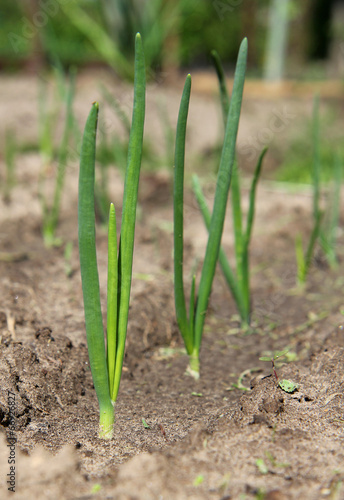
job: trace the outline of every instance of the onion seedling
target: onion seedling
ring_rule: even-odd
[[[191,89],[191,75],[187,76],[181,100],[176,133],[174,183],[174,285],[175,305],[177,321],[189,358],[189,364],[188,371],[195,379],[199,379],[199,356],[205,318],[218,258],[223,228],[235,154],[235,148],[240,115],[247,59],[247,39],[245,38],[241,43],[236,66],[231,103],[229,108],[222,154],[218,173],[214,203],[212,215],[209,225],[209,235],[198,290],[196,295],[196,279],[194,274],[192,279],[189,306],[189,312],[187,314],[183,280],[183,199],[185,144],[186,128]]]
[[[135,65],[134,102],[124,189],[122,213],[121,233],[118,252],[117,254],[116,220],[114,204],[110,204],[108,234],[108,272],[107,295],[107,345],[105,350],[104,333],[100,300],[99,283],[96,254],[94,186],[95,175],[96,136],[99,106],[97,102],[93,104],[86,123],[82,145],[80,164],[78,211],[79,244],[80,264],[84,302],[86,330],[91,372],[100,407],[99,436],[106,439],[111,438],[113,433],[114,415],[114,406],[117,399],[122,369],[128,320],[133,258],[135,223],[140,168],[141,164],[145,110],[145,65],[141,37],[137,33],[135,45]]]
[[[243,219],[241,207],[241,200],[240,185],[237,164],[233,165],[231,188],[231,195],[233,220],[235,243],[236,271],[234,272],[231,267],[222,246],[219,252],[219,262],[223,273],[230,290],[235,301],[240,315],[242,324],[245,327],[250,324],[251,304],[249,278],[249,247],[251,239],[252,230],[255,211],[255,201],[257,184],[260,176],[263,160],[268,148],[264,148],[258,160],[255,170],[251,186],[249,198],[249,207],[245,230],[243,227]],[[230,107],[230,100],[227,91],[224,72],[221,62],[217,53],[213,50],[212,55],[219,82],[221,103],[223,117],[225,128]],[[209,231],[210,226],[211,216],[197,176],[193,176],[193,189],[203,217],[206,226]],[[233,89],[232,100],[236,98]]]

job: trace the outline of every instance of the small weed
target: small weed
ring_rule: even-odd
[[[285,356],[288,352],[288,350],[283,350],[285,351],[279,351],[275,352],[273,356],[271,357],[264,356],[259,358],[259,360],[264,361],[270,361],[272,364],[272,370],[279,387],[284,391],[290,393],[292,393],[298,389],[299,385],[289,380],[284,379],[280,381],[276,371],[275,365],[275,361],[280,358]]]

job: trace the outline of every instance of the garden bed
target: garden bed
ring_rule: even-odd
[[[9,449],[4,442],[11,420],[9,393],[15,400],[16,448],[16,498],[117,499],[220,499],[233,498],[298,499],[343,498],[344,349],[343,310],[343,236],[338,240],[339,268],[333,272],[317,253],[305,289],[296,289],[295,236],[299,233],[309,236],[311,229],[312,194],[306,190],[295,193],[263,180],[258,189],[256,217],[251,248],[253,330],[240,331],[233,300],[218,269],[213,288],[201,352],[201,379],[196,382],[185,374],[188,360],[175,321],[173,289],[171,172],[142,173],[134,256],[134,271],[125,362],[116,410],[114,437],[110,442],[98,440],[98,406],[88,363],[77,241],[77,163],[68,169],[58,237],[73,244],[71,260],[65,260],[64,247],[45,249],[43,243],[36,183],[41,160],[36,153],[25,153],[18,158],[17,183],[7,204],[1,202],[0,215],[1,254],[0,267],[0,336],[1,498],[6,498]],[[192,194],[187,192],[185,202],[186,276],[190,275],[195,256],[203,254],[207,235]],[[299,384],[298,390],[290,394],[278,387],[269,364],[258,360],[260,356],[289,348],[287,363],[277,367],[278,375]],[[209,108],[214,129],[217,117],[207,98],[196,96],[191,113],[191,148],[198,148],[197,116]],[[98,227],[98,259],[103,301],[105,305],[107,242],[106,231]],[[123,181],[120,172],[112,172],[110,190],[119,213]],[[228,216],[223,241],[227,256],[233,255],[233,235]],[[261,102],[252,99],[242,118],[244,131]],[[82,84],[78,96],[89,104],[95,97]],[[26,104],[26,123],[32,123],[35,117],[34,106]],[[169,89],[170,103],[178,102],[181,92]],[[309,101],[297,104],[297,117],[311,105]],[[5,107],[17,97],[12,90]],[[235,388],[242,373],[241,382],[247,390]],[[24,135],[30,136],[29,126],[22,125]],[[211,181],[207,196],[213,193]],[[241,145],[245,139],[241,128]]]

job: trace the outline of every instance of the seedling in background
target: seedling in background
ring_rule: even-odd
[[[130,129],[130,120],[127,114],[126,106],[121,101],[111,94],[107,88],[102,85],[100,89],[102,93],[103,98],[111,108],[120,124],[122,129],[122,134],[108,134],[104,127],[101,131],[101,135],[97,150],[97,161],[99,164],[99,174],[96,179],[96,188],[95,193],[96,211],[97,217],[103,224],[107,223],[108,211],[110,202],[109,185],[109,174],[113,165],[121,170],[121,165],[125,164],[125,159],[127,151]],[[163,144],[164,152],[161,151],[161,145],[158,146],[145,140],[142,153],[142,169],[146,167],[151,170],[168,165],[171,169],[173,165],[174,143],[174,132],[170,123],[165,109],[158,102],[158,109],[161,127],[164,133],[165,139]]]
[[[5,203],[9,203],[11,199],[11,192],[16,182],[15,173],[15,158],[17,145],[15,136],[13,131],[7,128],[5,135],[5,148],[4,152],[5,162],[5,175],[3,191],[3,198]]]
[[[258,469],[261,474],[264,475],[268,474],[269,470],[267,466],[262,458],[256,459],[256,462],[255,462]]]
[[[261,171],[263,160],[268,148],[264,148],[258,160],[251,186],[249,198],[249,207],[245,229],[243,226],[243,218],[241,206],[241,197],[239,175],[237,166],[235,163],[232,172],[231,196],[235,245],[236,269],[234,273],[222,247],[219,252],[219,262],[226,281],[237,306],[240,315],[242,327],[247,328],[250,324],[251,309],[249,263],[249,247],[251,239],[252,230],[255,211],[255,204],[256,190]],[[230,104],[230,100],[228,95],[223,68],[217,53],[213,51],[212,55],[218,78],[223,118],[225,126],[226,126]],[[209,231],[211,217],[210,212],[201,187],[198,177],[194,175],[193,180],[193,189],[203,217],[206,226]],[[232,100],[236,98],[234,91],[232,95]]]
[[[108,213],[110,204],[109,181],[109,172],[112,165],[115,165],[119,167],[125,165],[128,145],[128,139],[124,142],[116,136],[108,138],[104,130],[97,151],[97,162],[99,165],[99,175],[95,182],[95,199],[97,216],[102,224],[107,224]]]
[[[335,154],[333,168],[333,186],[328,205],[325,211],[320,210],[321,184],[320,134],[319,100],[319,96],[315,96],[313,106],[312,138],[313,146],[313,167],[312,174],[313,196],[313,227],[305,254],[303,251],[302,239],[300,235],[296,238],[297,281],[301,287],[305,284],[313,258],[315,245],[318,240],[329,264],[332,268],[336,268],[338,264],[335,248],[336,244],[336,234],[338,226],[340,210],[340,190],[342,178],[342,162],[339,156]]]
[[[94,185],[95,179],[96,135],[99,108],[98,103],[93,103],[85,128],[82,146],[80,165],[78,214],[80,264],[82,282],[87,340],[91,372],[100,407],[99,436],[108,440],[113,435],[114,407],[118,394],[124,355],[128,318],[132,272],[136,212],[139,176],[141,164],[145,110],[145,65],[141,37],[137,33],[135,45],[135,70],[133,115],[129,141],[127,165],[124,188],[122,214],[121,233],[118,254],[117,252],[116,219],[114,205],[110,205],[108,236],[108,272],[107,295],[107,345],[105,350],[104,333],[100,300],[99,281],[96,255]]]
[[[73,250],[73,243],[72,241],[68,241],[65,246],[64,253],[64,268],[66,277],[71,278],[73,274],[73,269],[71,263],[72,254]]]
[[[335,153],[333,165],[333,186],[328,199],[328,203],[324,215],[322,219],[323,223],[319,229],[319,242],[329,264],[333,269],[337,267],[338,263],[335,249],[336,243],[336,234],[338,226],[340,211],[340,192],[342,177],[342,159]],[[313,205],[314,203],[313,212],[315,218],[320,210],[319,206],[320,192],[320,180],[322,164],[321,163],[320,146],[321,142],[320,127],[319,96],[315,96],[313,107],[313,169],[314,173],[313,178],[314,190]]]
[[[240,47],[235,73],[231,103],[229,109],[222,154],[219,168],[212,215],[209,225],[209,235],[198,290],[196,294],[196,276],[192,277],[189,305],[189,313],[187,313],[184,291],[183,272],[183,201],[185,142],[187,118],[191,88],[191,75],[187,76],[182,96],[177,124],[175,154],[174,185],[174,290],[176,315],[178,324],[189,358],[189,364],[188,371],[195,379],[199,379],[199,357],[205,318],[218,258],[223,228],[235,154],[235,148],[240,115],[247,56],[247,39],[245,38]]]
[[[322,211],[320,209],[320,167],[319,138],[319,99],[317,96],[314,100],[313,111],[313,168],[312,172],[313,190],[313,226],[305,254],[303,250],[302,236],[298,235],[295,242],[296,250],[297,272],[297,277],[298,285],[303,286],[305,283],[311,264],[314,253],[314,248],[319,236],[321,223],[323,215]]]
[[[119,100],[108,91],[105,86],[101,86],[101,90],[103,97],[113,110],[123,127],[124,135],[122,139],[118,133],[111,136],[107,133],[105,126],[101,131],[101,137],[97,149],[97,161],[99,165],[99,176],[97,176],[95,183],[95,204],[97,217],[102,224],[107,224],[108,214],[110,204],[109,181],[109,172],[112,164],[119,168],[125,165],[131,126],[129,118],[123,109]]]
[[[39,181],[39,198],[42,206],[43,220],[42,229],[44,241],[47,247],[52,246],[59,245],[63,242],[55,236],[56,230],[58,225],[62,193],[64,188],[65,174],[69,153],[69,149],[70,139],[74,130],[73,103],[75,87],[75,72],[71,70],[69,86],[65,85],[64,91],[61,87],[60,92],[64,94],[65,116],[64,130],[60,146],[58,152],[58,160],[54,191],[51,205],[48,201],[49,196],[44,191],[44,182],[47,176],[47,172],[53,159],[53,149],[52,138],[53,134],[52,125],[54,122],[52,117],[42,110],[46,101],[45,88],[43,95],[40,99],[40,150],[43,161],[43,166]]]
[[[259,358],[259,360],[264,361],[268,361],[272,363],[272,370],[279,387],[284,391],[290,393],[292,393],[299,388],[298,384],[286,379],[280,380],[277,374],[275,366],[275,361],[280,358],[286,356],[289,350],[287,349],[288,350],[280,351],[276,352],[272,357],[264,356]]]
[[[335,270],[338,266],[338,260],[336,252],[337,231],[338,229],[340,213],[340,193],[341,187],[343,162],[341,157],[336,154],[334,160],[333,171],[334,169],[332,186],[328,198],[328,208],[324,216],[324,223],[320,230],[319,240],[322,249],[331,268]]]

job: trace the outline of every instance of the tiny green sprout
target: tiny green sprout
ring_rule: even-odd
[[[260,473],[264,475],[268,474],[268,468],[265,463],[263,459],[260,458],[255,461],[256,465]]]
[[[282,351],[277,351],[272,355],[274,356],[265,356],[258,358],[262,361],[271,361],[272,359],[276,360],[279,358],[286,356],[289,351],[289,349],[286,349]]]
[[[288,393],[292,393],[296,391],[298,389],[299,385],[289,380],[284,379],[280,381],[279,380],[278,384],[280,388],[284,391]]]
[[[149,423],[148,425],[146,421],[143,417],[142,419],[142,423],[145,429],[150,429]]]
[[[201,474],[199,474],[195,479],[193,483],[194,487],[195,486],[201,485],[204,481],[204,476]]]
[[[279,351],[275,352],[273,356],[264,356],[259,358],[260,361],[269,361],[272,363],[272,367],[274,375],[277,381],[278,381],[278,376],[275,367],[275,360],[277,360],[279,358],[283,357],[288,353],[289,349],[287,349],[283,351]]]
[[[203,394],[202,393],[192,392],[191,395],[194,396],[199,397],[203,397]]]
[[[91,494],[94,494],[100,491],[101,489],[101,485],[99,483],[95,483],[97,484],[94,484],[91,490]]]

